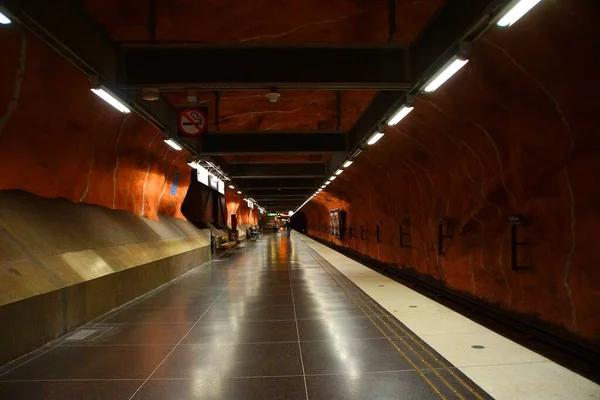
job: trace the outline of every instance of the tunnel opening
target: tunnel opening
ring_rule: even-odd
[[[299,232],[303,233],[307,233],[309,224],[308,217],[303,211],[298,211],[291,217],[290,221],[292,228],[293,229]]]

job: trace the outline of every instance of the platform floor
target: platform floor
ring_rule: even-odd
[[[0,369],[0,399],[309,399],[492,399],[477,383],[477,374],[451,364],[452,352],[477,357],[471,347],[471,337],[467,336],[449,352],[443,356],[436,352],[434,336],[443,342],[445,328],[453,338],[452,326],[464,326],[455,316],[436,303],[413,296],[410,290],[301,235],[267,234],[257,241],[201,266],[175,282],[97,320],[35,352]],[[594,398],[596,385],[573,374],[578,380],[567,382],[584,386],[587,392],[574,392],[575,387],[564,389],[569,397],[533,396],[526,388],[523,396],[504,387],[496,387],[481,379],[496,398],[563,398],[567,399]],[[426,325],[436,333],[425,332],[426,341],[414,333]],[[517,385],[523,384],[520,371],[515,369]],[[419,322],[410,330],[411,318]]]

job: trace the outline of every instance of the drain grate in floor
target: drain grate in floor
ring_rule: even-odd
[[[70,336],[68,336],[65,340],[71,341],[75,341],[84,340],[90,336],[95,334],[98,330],[94,329],[83,329]]]
[[[96,327],[95,325],[94,329],[81,329],[68,336],[63,339],[66,342],[73,342],[82,341],[89,342],[94,340],[103,334],[112,329],[112,326],[104,326]]]

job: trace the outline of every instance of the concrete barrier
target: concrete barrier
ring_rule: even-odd
[[[0,193],[0,326],[0,364],[10,361],[161,285],[202,264],[210,259],[210,231],[198,229],[186,221],[162,216],[156,221],[144,219],[127,212],[111,210],[102,207],[84,204],[76,204],[60,199],[45,199],[23,192],[7,191]]]

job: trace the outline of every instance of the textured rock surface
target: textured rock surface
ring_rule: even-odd
[[[286,90],[279,91],[281,97],[277,103],[270,103],[265,96],[269,90],[256,90],[252,91],[244,91],[222,92],[219,106],[219,131],[300,131],[337,130],[337,100],[335,91],[319,90],[300,91]],[[349,130],[368,105],[375,93],[374,91],[345,91],[341,93],[340,106],[340,130],[345,131]],[[215,115],[215,99],[213,93],[198,92],[198,102],[200,106],[208,107],[209,113],[208,131],[216,132]],[[163,92],[164,96],[177,108],[189,107],[186,92]]]
[[[509,30],[493,30],[476,42],[471,61],[460,74],[435,94],[421,96],[413,113],[395,129],[388,129],[385,137],[361,156],[355,163],[304,209],[311,226],[317,223],[328,224],[328,209],[341,208],[348,211],[348,225],[358,228],[362,225],[370,231],[370,240],[347,239],[338,243],[380,260],[406,266],[442,281],[445,285],[518,313],[535,316],[587,339],[600,340],[600,248],[596,243],[596,233],[600,227],[600,146],[597,123],[599,82],[596,78],[600,65],[598,55],[600,31],[592,16],[598,15],[598,4],[582,0],[571,2],[544,2]],[[532,263],[533,269],[526,271],[511,271],[510,228],[506,217],[514,212],[531,217],[532,225],[519,230],[520,239],[532,241],[532,246],[520,250],[520,264]],[[442,215],[455,222],[455,237],[445,241],[445,255],[438,255],[438,220]],[[410,221],[412,249],[399,249],[399,222],[402,218]],[[376,244],[375,228],[379,220],[382,243]],[[311,234],[332,240],[330,235],[311,229]]]
[[[0,190],[21,189],[45,197],[62,197],[72,201],[96,204],[115,209],[126,210],[156,220],[158,212],[183,219],[180,208],[189,183],[189,168],[186,164],[186,153],[173,151],[162,140],[160,132],[136,115],[125,116],[105,103],[90,91],[86,76],[37,39],[17,26],[0,29],[0,46],[3,50],[3,56],[0,60],[0,165]],[[175,174],[181,175],[175,195],[170,194]]]
[[[238,221],[238,225],[242,226],[254,226],[258,225],[259,212],[257,208],[250,209],[247,204],[247,202],[243,200],[244,196],[239,194],[234,190],[227,188],[225,197],[227,210],[227,225],[231,228],[231,215],[236,213]],[[241,226],[238,230],[245,230]]]

